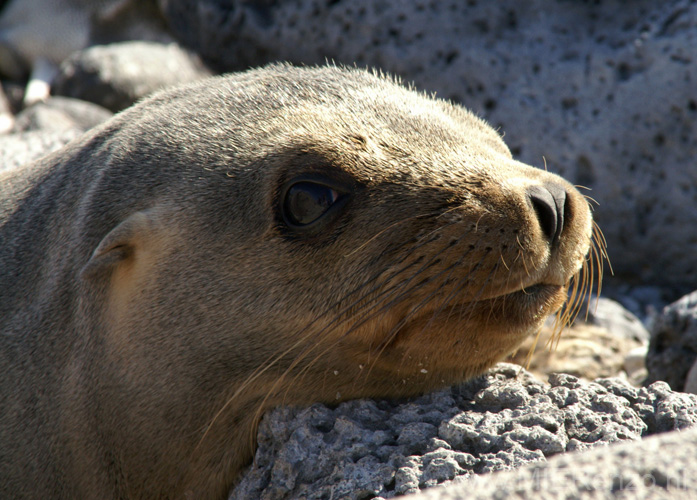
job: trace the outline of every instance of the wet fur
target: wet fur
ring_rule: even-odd
[[[0,387],[0,488],[3,497],[150,498],[223,498],[254,450],[251,438],[261,411],[274,405],[415,394],[472,377],[512,351],[566,300],[568,284],[584,264],[591,239],[591,218],[586,201],[572,186],[552,174],[516,162],[496,132],[463,108],[420,95],[389,80],[363,71],[330,67],[300,69],[278,65],[166,91],[134,107],[38,163],[0,176],[0,365],[4,373]],[[313,233],[299,235],[285,226],[277,211],[283,184],[300,174],[320,174],[339,181],[352,194],[339,216]],[[563,183],[569,194],[569,215],[559,245],[551,249],[523,192],[528,185],[546,182]]]

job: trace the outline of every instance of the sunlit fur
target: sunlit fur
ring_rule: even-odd
[[[253,456],[255,428],[263,411],[280,404],[332,403],[350,398],[410,396],[458,382],[483,372],[538,331],[547,317],[559,309],[559,326],[573,319],[585,294],[599,282],[606,244],[593,224],[587,201],[567,180],[515,160],[497,132],[464,108],[409,90],[393,80],[356,69],[274,66],[162,91],[35,164],[0,176],[0,449],[0,496],[47,498],[223,498]],[[309,176],[327,182],[344,197],[308,228],[291,227],[282,213],[284,186]],[[546,185],[565,193],[563,230],[548,235],[529,191]]]

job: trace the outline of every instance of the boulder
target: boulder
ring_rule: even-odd
[[[53,94],[77,98],[100,105],[115,112],[127,107],[156,90],[175,85],[190,82],[210,75],[209,71],[201,64],[197,57],[184,50],[175,43],[167,44],[155,42],[132,41],[102,45],[98,45],[76,52],[63,62],[58,75],[53,83]]]
[[[657,317],[651,330],[651,338],[646,361],[648,371],[647,384],[659,380],[667,382],[673,390],[681,391],[685,389],[685,384],[689,371],[697,359],[697,290],[664,308],[662,314]]]

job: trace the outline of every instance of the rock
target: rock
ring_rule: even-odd
[[[407,497],[403,500],[487,500],[516,498],[520,500],[565,499],[656,499],[697,498],[697,462],[694,451],[697,446],[697,427],[683,432],[674,432],[653,437],[637,442],[623,443],[578,454],[557,455],[548,461],[525,466],[515,471],[507,471],[485,476],[475,476],[442,488],[435,488]]]
[[[685,387],[685,382],[690,369],[697,359],[697,291],[689,294],[665,308],[661,315],[657,317],[652,328],[650,344],[646,362],[648,371],[647,383],[661,380],[666,382],[675,390],[682,391]]]
[[[516,158],[560,173],[575,183],[593,189],[589,194],[600,203],[594,214],[604,232],[616,276],[627,282],[692,286],[697,280],[697,256],[688,242],[697,240],[697,181],[693,162],[697,154],[697,99],[694,92],[697,69],[697,3],[680,0],[637,0],[629,9],[623,2],[506,1],[498,2],[425,1],[411,2],[336,1],[250,2],[244,0],[158,0],[174,34],[219,70],[235,70],[277,59],[301,63],[323,63],[326,59],[350,65],[371,66],[399,75],[424,90],[466,105],[502,131]]]
[[[648,343],[650,336],[649,332],[640,320],[618,302],[604,297],[592,297],[587,306],[587,315],[576,319],[584,321],[588,324],[597,326],[609,331],[619,337],[633,340],[641,344]]]
[[[124,42],[103,46],[95,46],[74,54],[61,65],[60,72],[54,81],[53,92],[58,95],[73,97],[98,104],[113,111],[118,111],[127,107],[156,90],[177,84],[191,82],[209,75],[209,71],[195,57],[175,44],[164,44],[153,42]]]
[[[697,359],[688,372],[685,383],[684,392],[692,394],[697,394]]]
[[[68,2],[61,2],[57,0],[9,0],[0,17],[0,74],[18,80],[26,78],[37,61],[44,60],[54,65],[58,64],[73,51],[83,48],[88,42],[90,28],[89,24],[90,14],[89,9],[76,7]]]
[[[6,96],[4,90],[0,84],[0,135],[7,133],[13,129],[14,125],[14,117],[12,112],[11,105],[9,100]]]
[[[89,129],[108,119],[113,113],[99,106],[75,99],[60,97],[51,97],[47,101],[34,104],[21,112],[13,119],[15,125],[9,134],[0,134],[0,171],[15,168],[31,162],[47,154],[60,148]]]
[[[1,87],[6,99],[9,111],[14,115],[20,111],[23,99],[24,91],[25,89],[23,85],[8,81],[1,81]]]
[[[630,354],[635,357],[646,351],[649,335],[641,322],[618,303],[601,297],[596,304],[596,299],[590,300],[590,310],[588,314],[588,323],[584,322],[585,314],[582,313],[572,326],[563,330],[560,335],[553,340],[554,329],[552,317],[543,328],[538,337],[531,336],[507,360],[524,366],[544,381],[548,375],[557,372],[567,373],[590,380],[600,377],[623,376],[638,386],[645,377],[644,360],[631,358],[628,366],[627,361]]]
[[[665,306],[673,302],[691,291],[694,287],[678,286],[633,285],[614,280],[605,280],[602,289],[603,295],[619,303],[627,310],[640,320],[648,330]]]
[[[648,375],[648,371],[646,368],[646,359],[648,352],[648,343],[630,350],[625,357],[623,367],[629,382],[639,387]]]
[[[48,131],[42,130],[25,132],[14,134],[0,135],[0,173],[5,170],[19,167],[60,148],[76,137],[82,134],[82,130],[73,128],[68,130],[58,131]]]
[[[34,130],[54,131],[59,132],[72,129],[85,131],[109,119],[114,113],[98,105],[77,99],[62,97],[52,97],[45,101],[37,103],[25,109],[17,115],[13,132],[23,132]]]
[[[115,44],[93,47],[74,54],[64,62],[54,83],[54,93],[77,98],[98,104],[113,111],[118,111],[125,108],[156,90],[181,83],[185,83],[200,79],[210,74],[198,61],[196,57],[183,50],[177,44],[163,44],[152,42],[125,42]]]
[[[420,491],[438,484],[462,481],[469,477],[545,461],[559,454],[643,437],[654,433],[686,428],[697,423],[697,396],[674,393],[662,382],[640,390],[617,378],[600,379],[590,384],[570,375],[558,374],[550,377],[550,385],[540,382],[516,365],[500,364],[487,374],[460,386],[404,401],[384,401],[362,400],[343,402],[333,409],[319,403],[307,408],[279,408],[265,415],[259,428],[257,453],[254,462],[231,494],[230,499],[263,498],[331,498],[338,499],[387,498]]]

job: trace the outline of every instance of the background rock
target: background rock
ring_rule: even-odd
[[[693,394],[697,394],[697,359],[693,364],[688,373],[686,377],[684,391],[685,392]]]
[[[114,113],[100,106],[81,100],[63,97],[51,97],[47,100],[37,103],[25,109],[16,116],[13,132],[24,132],[32,130],[39,130],[59,132],[71,129],[86,131],[110,118]]]
[[[648,371],[647,384],[660,379],[665,381],[675,390],[684,390],[685,382],[690,369],[697,359],[697,291],[687,295],[664,309],[661,315],[657,317],[651,332],[651,340],[646,362]]]
[[[101,46],[95,46],[75,53],[61,65],[59,74],[54,82],[53,92],[58,95],[73,97],[98,104],[113,111],[118,111],[127,107],[156,90],[175,85],[190,82],[210,75],[209,71],[192,55],[175,44],[163,44],[152,42],[131,41]]]
[[[697,242],[697,170],[693,164],[697,153],[697,56],[697,3],[680,0],[638,0],[629,5],[619,0],[576,2],[550,0],[485,2],[437,1],[396,2],[307,0],[252,2],[241,0],[158,0],[173,32],[218,69],[235,70],[279,59],[302,63],[322,63],[328,59],[344,64],[376,67],[414,82],[418,88],[461,103],[479,113],[503,133],[515,156],[523,161],[561,173],[575,183],[592,188],[588,194],[600,202],[594,213],[608,241],[608,250],[617,276],[626,282],[693,286],[697,281],[697,256],[688,242]]]
[[[559,374],[550,378],[551,386],[540,382],[516,365],[500,364],[488,374],[455,388],[400,402],[361,400],[345,402],[332,409],[319,403],[309,408],[279,408],[265,415],[259,430],[259,444],[254,463],[231,495],[231,499],[264,498],[347,498],[352,499],[389,498],[465,477],[518,467],[524,464],[543,461],[566,451],[580,450],[675,429],[684,429],[697,423],[697,396],[675,393],[664,383],[657,383],[647,388],[637,389],[617,378],[599,379],[594,383],[585,383],[572,376]]]
[[[5,93],[2,85],[0,85],[0,135],[11,131],[14,125],[14,118],[10,101],[7,97]]]
[[[617,336],[624,339],[633,340],[639,343],[648,343],[650,336],[649,332],[640,320],[633,314],[616,301],[603,297],[593,297],[587,301],[586,314],[581,313],[581,317],[577,319],[612,332]]]
[[[655,318],[662,310],[667,305],[687,293],[691,292],[693,287],[688,286],[677,289],[645,284],[641,285],[630,285],[613,280],[605,280],[602,293],[610,297],[621,304],[625,308],[638,318],[645,326],[650,325]]]
[[[24,165],[60,148],[76,137],[81,136],[83,132],[79,127],[61,131],[44,131],[46,130],[24,132],[5,135],[0,135],[0,172]]]
[[[635,367],[628,373],[625,366],[626,358],[637,348],[645,348],[644,344],[618,335],[611,330],[596,326],[580,323],[563,331],[560,337],[552,339],[553,328],[545,326],[538,337],[533,336],[527,339],[513,355],[506,360],[524,366],[541,379],[546,379],[550,373],[566,373],[589,380],[601,377],[620,376],[639,386],[646,376],[646,371],[641,364]],[[528,355],[534,345],[534,350],[528,366]]]
[[[587,313],[582,310],[572,326],[564,329],[555,336],[554,317],[550,317],[538,335],[528,337],[517,350],[506,360],[525,367],[542,380],[552,373],[567,373],[589,380],[600,377],[621,376],[634,385],[640,386],[647,375],[644,363],[649,340],[649,333],[639,319],[617,302],[603,297],[598,298],[592,297],[586,304]]]

